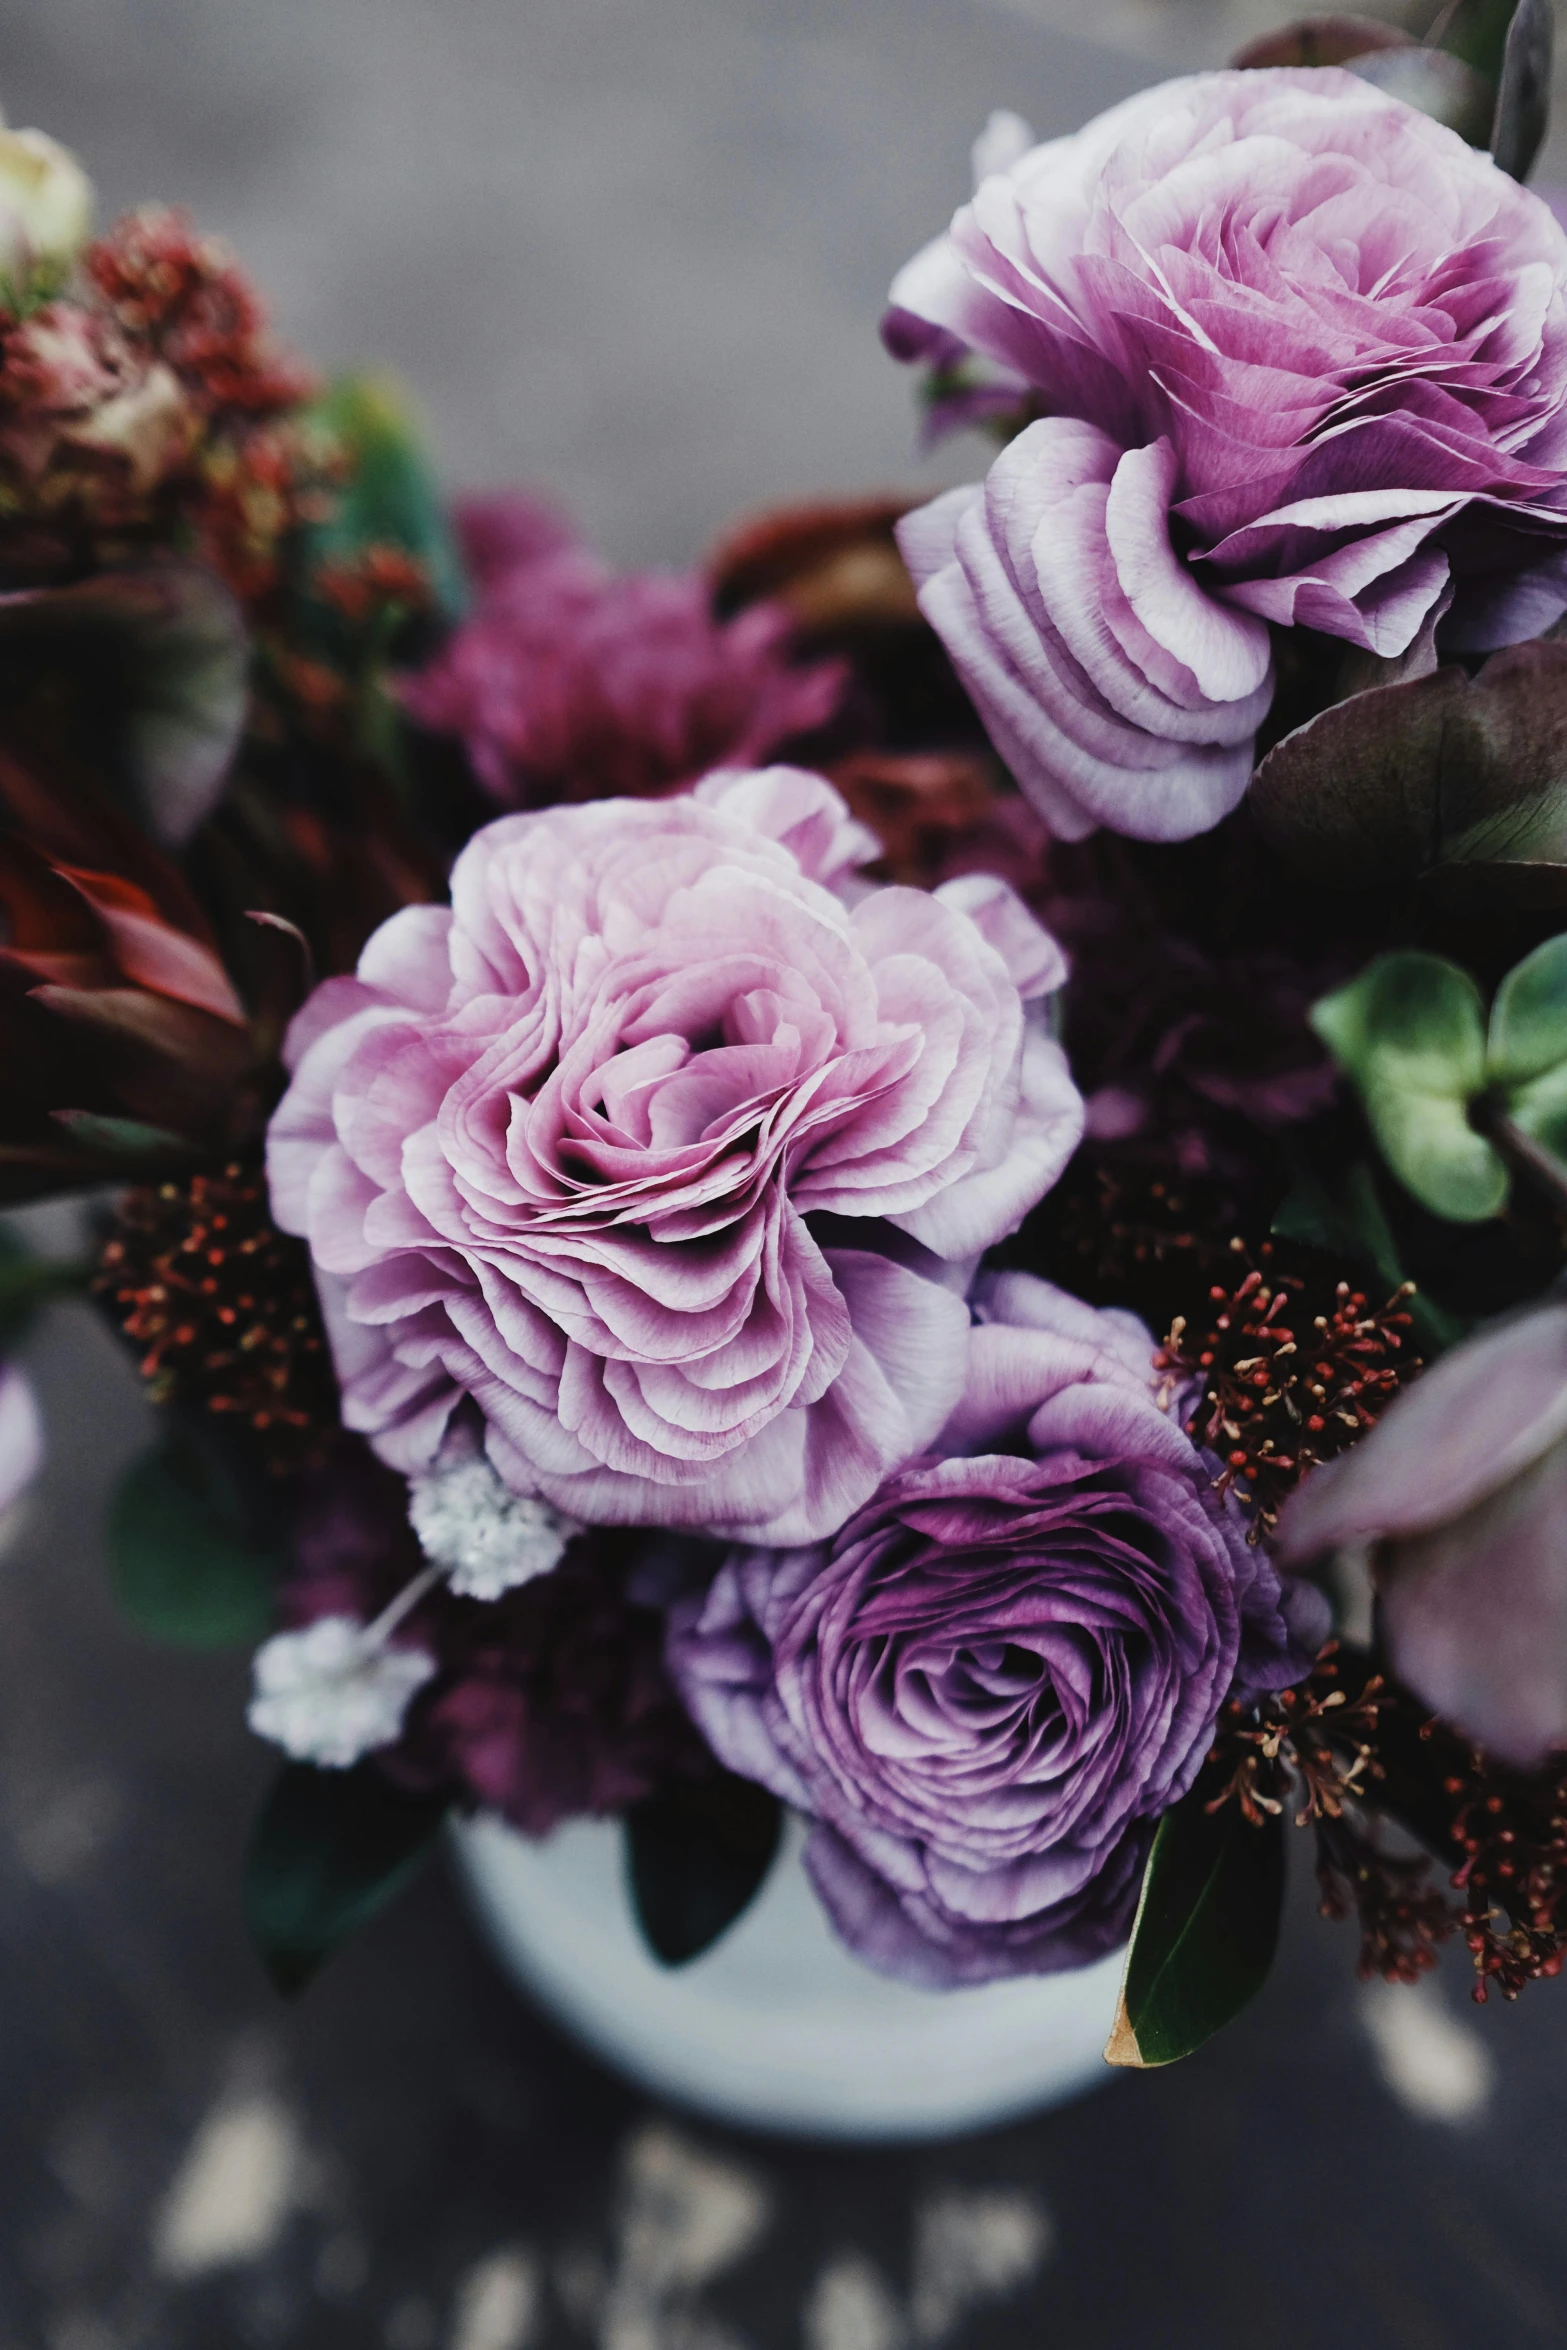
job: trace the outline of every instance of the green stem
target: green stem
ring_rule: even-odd
[[[1567,1217],[1567,1166],[1544,1146],[1528,1134],[1504,1113],[1494,1113],[1484,1129],[1511,1167],[1546,1195],[1563,1215]]]

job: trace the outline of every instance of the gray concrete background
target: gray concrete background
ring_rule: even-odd
[[[243,1665],[150,1649],[119,1621],[105,1588],[100,1529],[112,1480],[149,1431],[135,1381],[103,1328],[78,1309],[52,1318],[32,1348],[54,1446],[46,1481],[0,1565],[0,2350],[1039,2350],[1448,2349],[1495,2330],[1525,2347],[1567,2339],[1567,1994],[1542,1987],[1514,2011],[1472,2009],[1460,1968],[1418,1998],[1359,1990],[1348,1935],[1320,1923],[1299,1880],[1282,1963],[1256,2007],[1196,2063],[1118,2086],[1037,2123],[945,2148],[868,2156],[751,2141],[652,2109],[560,2040],[505,1989],[438,1869],[293,2011],[270,1999],[238,1920],[238,1852],[269,1760],[242,1731]],[[1058,132],[1159,72],[1212,63],[1277,12],[1258,0],[715,0],[137,0],[0,0],[0,99],[80,151],[107,214],[140,197],[178,198],[231,238],[273,297],[280,325],[321,362],[389,361],[418,393],[449,483],[545,482],[618,559],[686,561],[735,510],[790,493],[937,477],[912,460],[909,388],[873,333],[888,276],[964,194],[968,141],[995,104]]]

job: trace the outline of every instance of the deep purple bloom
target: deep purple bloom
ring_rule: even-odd
[[[549,510],[524,497],[471,501],[458,510],[459,535],[476,594],[475,605],[428,667],[402,684],[403,704],[421,725],[460,737],[483,788],[503,807],[531,807],[621,795],[643,797],[688,785],[717,765],[757,765],[793,738],[808,736],[832,719],[847,686],[841,663],[791,661],[789,615],[768,603],[721,622],[712,615],[708,585],[699,574],[613,573],[572,538]]]
[[[1337,68],[1203,74],[1150,90],[995,173],[893,285],[893,342],[908,351],[914,319],[1021,376],[1045,413],[1004,450],[984,484],[951,491],[904,522],[900,535],[922,602],[1018,781],[1066,839],[1102,825],[1146,839],[1175,840],[1209,828],[1244,794],[1274,686],[1270,626],[1313,629],[1384,656],[1401,653],[1452,595],[1443,642],[1476,651],[1536,634],[1567,604],[1567,239],[1547,207],[1445,128]]]
[[[1127,1931],[1154,1822],[1194,1781],[1225,1697],[1286,1685],[1307,1668],[1283,1618],[1279,1585],[1236,1509],[1214,1497],[1214,1471],[1152,1394],[1153,1340],[1131,1314],[1097,1311],[1024,1274],[982,1282],[964,1395],[931,1457],[898,1471],[832,1541],[805,1549],[733,1551],[707,1593],[673,1610],[669,1657],[689,1706],[720,1759],[815,1817],[806,1863],[839,1932],[872,1965],[938,1987],[1082,1965],[1115,1946]]]
[[[309,1238],[342,1389],[344,1420],[407,1474],[430,1462],[462,1397],[479,1406],[491,1461],[507,1483],[589,1523],[686,1524],[744,1539],[813,1540],[833,1530],[940,1427],[963,1380],[967,1263],[1016,1225],[1056,1178],[1081,1132],[1081,1105],[1039,1004],[1065,973],[1056,945],[1002,882],[965,876],[932,893],[855,881],[876,846],[823,779],[778,769],[712,776],[688,798],[609,802],[501,819],[476,834],[454,867],[451,908],[407,909],[374,935],[354,977],[326,981],[296,1019],[286,1047],[294,1082],[270,1125],[269,1172],[278,1224]]]
[[[1286,1506],[1277,1528],[1280,1555],[1298,1566],[1345,1550],[1369,1558],[1380,1595],[1381,1633],[1395,1672],[1425,1701],[1509,1763],[1528,1768],[1567,1744],[1567,1305],[1554,1302],[1455,1346],[1398,1398],[1372,1431],[1349,1451],[1312,1472]]]

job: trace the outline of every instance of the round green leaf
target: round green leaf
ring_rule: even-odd
[[[192,1461],[160,1448],[135,1462],[120,1483],[110,1514],[109,1533],[112,1581],[120,1602],[137,1626],[158,1639],[206,1649],[254,1644],[271,1630],[274,1587],[283,1562],[273,1549],[247,1541],[228,1522],[203,1485]]]
[[[1312,1008],[1312,1023],[1361,1095],[1372,1130],[1389,1167],[1411,1193],[1434,1212],[1455,1221],[1480,1221],[1497,1213],[1507,1198],[1509,1176],[1500,1155],[1468,1122],[1467,1105],[1486,1085],[1486,1037],[1480,993],[1468,974],[1438,956],[1411,950],[1381,955],[1348,985]]]
[[[1378,957],[1350,983],[1312,1008],[1312,1024],[1344,1070],[1363,1090],[1373,1082],[1465,1101],[1481,1091],[1486,1081],[1486,1038],[1480,993],[1470,976],[1442,957],[1415,950],[1400,950]]]
[[[1567,1059],[1533,1082],[1509,1094],[1507,1112],[1513,1125],[1559,1158],[1567,1161]]]
[[[1566,934],[1545,942],[1510,971],[1500,985],[1491,1011],[1487,1052],[1487,1073],[1492,1083],[1508,1088],[1526,1085],[1567,1062],[1567,938]]]
[[[1388,1166],[1415,1198],[1437,1215],[1455,1222],[1478,1222],[1499,1214],[1510,1191],[1508,1170],[1498,1151],[1469,1124],[1464,1104],[1442,1095],[1418,1092],[1392,1083],[1373,1082],[1366,1090],[1365,1105],[1369,1123]]]

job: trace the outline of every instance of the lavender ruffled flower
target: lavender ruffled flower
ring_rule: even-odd
[[[476,834],[455,866],[451,908],[414,907],[382,926],[352,977],[325,982],[296,1019],[287,1047],[293,1082],[269,1130],[269,1173],[278,1224],[309,1239],[341,1384],[344,1421],[409,1476],[427,1467],[463,1397],[479,1407],[490,1461],[509,1485],[585,1522],[690,1525],[744,1539],[813,1540],[833,1530],[940,1427],[963,1381],[967,1263],[1014,1226],[1055,1180],[1081,1132],[1081,1102],[1036,1006],[1065,974],[1059,950],[1003,883],[966,876],[931,894],[856,880],[875,845],[823,779],[778,769],[714,775],[689,798],[610,802],[502,819]]]
[[[1443,642],[1476,651],[1534,635],[1567,605],[1567,238],[1546,206],[1445,128],[1337,68],[1203,74],[1150,90],[996,172],[892,287],[892,344],[909,351],[912,319],[1021,377],[1045,412],[1001,454],[985,483],[951,491],[904,521],[899,537],[931,620],[1020,784],[1064,839],[1102,825],[1146,839],[1177,840],[1211,827],[1244,794],[1274,687],[1270,627],[1313,629],[1379,655],[1401,654],[1453,596]]]
[[[468,502],[457,511],[458,528],[475,595],[474,607],[431,664],[401,687],[405,708],[426,728],[460,736],[481,785],[501,807],[533,807],[619,795],[648,797],[690,784],[716,765],[754,765],[829,723],[845,695],[847,675],[839,662],[791,659],[792,622],[781,606],[762,603],[728,620],[714,618],[707,582],[698,574],[612,573],[534,500],[515,496]]]
[[[720,1759],[815,1818],[806,1864],[837,1929],[863,1959],[937,1988],[1088,1963],[1125,1937],[1155,1820],[1196,1778],[1222,1702],[1299,1679],[1310,1653],[1293,1638],[1277,1581],[1234,1506],[1215,1500],[1212,1468],[1153,1398],[1151,1336],[1131,1314],[1097,1311],[1024,1274],[982,1282],[964,1394],[931,1457],[898,1471],[832,1542],[783,1552],[733,1551],[705,1596],[678,1603],[671,1616],[670,1663],[694,1716]]]

